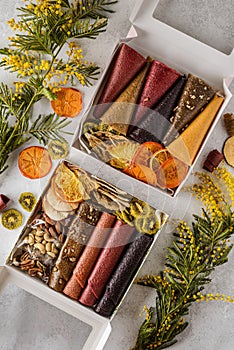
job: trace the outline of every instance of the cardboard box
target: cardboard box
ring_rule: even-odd
[[[228,88],[232,80],[234,72],[234,50],[231,55],[227,55],[214,49],[163,23],[153,17],[158,1],[152,0],[145,1],[141,0],[136,2],[136,6],[132,13],[130,18],[132,26],[126,39],[121,40],[117,45],[109,62],[101,80],[97,87],[95,94],[82,119],[74,145],[75,147],[95,156],[81,138],[83,131],[83,125],[94,109],[100,96],[113,64],[113,58],[119,46],[123,43],[127,44],[145,57],[149,56],[162,62],[183,74],[191,73],[203,79],[226,98],[224,101],[208,131],[202,144],[185,178],[176,189],[170,189],[167,191],[163,191],[158,187],[154,188],[157,193],[161,192],[172,197],[177,195],[189,176],[206,143],[214,129],[219,119],[230,100],[232,96]],[[127,179],[128,175],[122,174],[123,178]]]

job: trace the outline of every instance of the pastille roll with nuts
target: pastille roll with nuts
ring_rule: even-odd
[[[87,243],[90,237],[92,232],[98,221],[100,216],[100,212],[91,205],[85,202],[80,204],[79,209],[68,231],[66,240],[61,250],[55,265],[52,270],[49,281],[49,287],[61,293],[70,277],[79,257]]]

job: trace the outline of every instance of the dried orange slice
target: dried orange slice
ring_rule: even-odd
[[[57,98],[56,99],[51,101],[51,105],[55,113],[61,116],[66,117],[70,117],[72,118],[78,115],[82,109],[82,95],[80,91],[76,89],[72,88],[62,88],[55,94],[57,94]]]
[[[141,181],[151,185],[154,186],[156,186],[157,182],[157,177],[155,173],[148,167],[141,164],[133,164],[123,170],[123,172]]]
[[[141,144],[137,150],[132,160],[132,163],[137,164],[141,164],[147,166],[149,165],[149,160],[154,153],[162,149],[163,147],[162,145],[156,142],[146,142],[142,144]]]
[[[84,192],[83,188],[76,174],[71,170],[63,163],[61,164],[60,164],[56,172],[55,176],[52,180],[52,187],[56,195],[63,201],[72,203],[77,202],[79,202],[83,200]]]
[[[174,188],[178,186],[184,180],[186,176],[188,171],[188,167],[186,164],[179,160],[175,158],[170,158],[164,162],[160,167],[157,173],[157,177],[158,185],[163,188]]]
[[[52,162],[49,153],[44,147],[38,146],[32,146],[27,148],[22,151],[21,152],[19,156],[18,163],[19,169],[23,176],[24,176],[31,179],[37,179],[43,177],[47,175],[51,169],[52,165]]]
[[[154,153],[150,159],[149,163],[149,167],[154,171],[157,172],[161,164],[162,164],[167,160],[171,158],[173,158],[172,157],[169,151],[165,149],[162,149]]]

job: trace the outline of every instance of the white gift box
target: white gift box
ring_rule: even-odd
[[[158,20],[153,15],[157,7],[158,1],[152,0],[138,0],[130,18],[132,25],[127,37],[118,43],[99,83],[92,99],[84,114],[73,146],[79,148],[88,153],[92,153],[81,138],[84,123],[88,118],[90,113],[97,103],[109,74],[112,66],[112,60],[118,48],[121,43],[126,43],[145,57],[149,56],[162,62],[183,74],[191,73],[203,79],[223,95],[225,99],[214,120],[191,166],[185,178],[175,190],[162,191],[158,186],[154,188],[157,193],[161,192],[172,197],[177,195],[190,175],[205,145],[232,96],[228,88],[234,76],[234,49],[229,56],[181,32]],[[127,179],[128,175],[122,173],[122,177]]]

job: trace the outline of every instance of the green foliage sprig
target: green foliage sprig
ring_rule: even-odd
[[[211,282],[211,272],[218,266],[227,262],[232,246],[229,240],[234,231],[234,214],[233,210],[234,198],[234,176],[229,173],[225,168],[219,168],[212,176],[204,173],[198,173],[199,183],[195,185],[189,190],[198,198],[203,202],[202,216],[194,215],[194,221],[191,228],[184,222],[180,222],[174,235],[175,239],[166,256],[166,269],[158,275],[148,275],[138,279],[138,284],[154,288],[156,292],[156,304],[155,308],[151,308],[143,307],[146,313],[146,317],[144,322],[140,328],[134,350],[138,350],[155,349],[159,350],[167,348],[177,342],[176,336],[184,331],[188,324],[184,317],[189,314],[189,309],[192,303],[204,300],[216,300],[220,299],[220,294],[205,294],[203,291],[206,285]],[[221,300],[232,301],[230,297],[224,298],[222,296]]]
[[[99,68],[92,63],[88,62],[84,59],[82,49],[74,39],[88,38],[93,40],[101,33],[105,31],[108,21],[105,15],[114,11],[109,7],[118,1],[96,0],[81,0],[77,1],[61,0],[25,0],[25,6],[19,8],[18,21],[12,19],[8,21],[10,27],[17,32],[14,37],[9,38],[10,42],[9,47],[0,49],[0,53],[3,57],[0,62],[0,66],[12,73],[16,74],[18,79],[12,88],[1,82],[0,87],[0,174],[7,169],[7,161],[10,153],[26,142],[32,137],[36,137],[40,143],[46,144],[48,139],[61,137],[61,133],[68,124],[67,120],[62,119],[59,121],[57,116],[51,114],[47,116],[40,115],[30,127],[30,119],[32,115],[32,108],[35,103],[45,97],[52,100],[56,97],[56,93],[60,87],[69,83],[73,84],[77,82],[89,86],[99,73]],[[67,59],[61,58],[61,52],[66,50]]]

